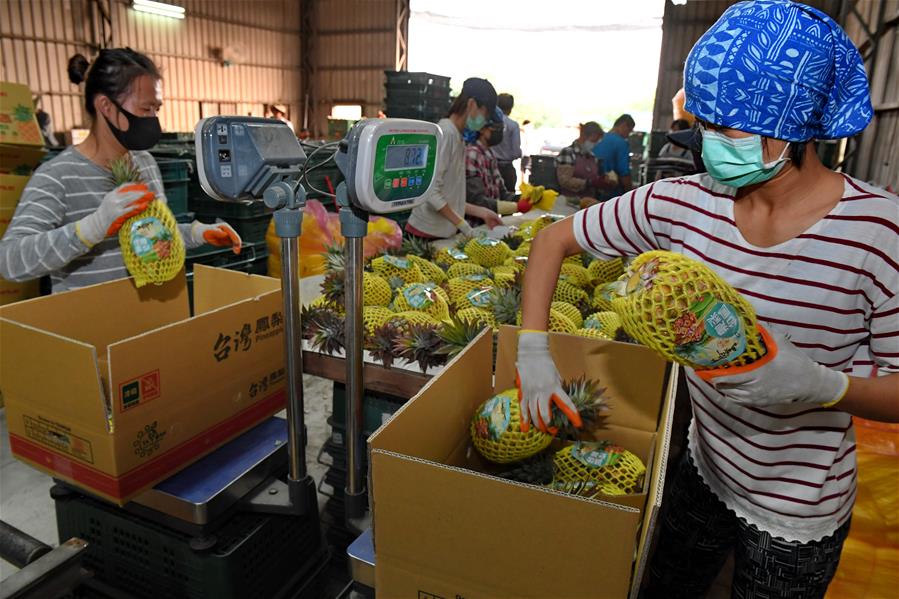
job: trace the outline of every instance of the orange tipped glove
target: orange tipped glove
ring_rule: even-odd
[[[226,247],[230,246],[235,254],[240,254],[242,244],[242,240],[236,231],[228,224],[223,222],[219,222],[212,224],[205,224],[198,221],[194,221],[191,227],[191,236],[194,243],[200,244],[207,243],[214,246],[222,247]]]
[[[145,211],[151,202],[155,199],[155,195],[142,183],[127,183],[119,186],[106,194],[96,210],[76,223],[76,234],[86,246],[92,247],[107,237],[115,235],[127,220]]]
[[[517,384],[519,392],[521,432],[528,432],[531,422],[543,433],[555,434],[555,430],[551,429],[552,413],[551,404],[555,404],[577,429],[582,426],[582,420],[575,406],[562,387],[561,378],[549,352],[547,333],[542,331],[521,330],[518,335],[517,369],[518,373]]]
[[[712,385],[721,393],[736,403],[745,405],[764,406],[792,403],[801,403],[832,407],[844,397],[849,387],[849,378],[845,373],[830,369],[814,361],[796,347],[783,335],[768,331],[759,325],[768,353],[757,362],[745,366],[702,370],[697,370],[696,374]]]

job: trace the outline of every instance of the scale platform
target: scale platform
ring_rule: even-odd
[[[371,528],[368,528],[347,547],[347,555],[349,559],[351,575],[354,582],[372,591],[375,589],[375,554],[373,540],[373,532]]]
[[[287,471],[287,421],[278,417],[271,417],[198,461],[135,498],[126,508],[139,514],[147,515],[144,508],[165,514],[192,527],[203,527],[217,520],[256,488]]]

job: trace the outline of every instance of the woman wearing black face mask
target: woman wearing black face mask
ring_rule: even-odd
[[[101,50],[90,69],[85,58],[77,54],[69,63],[69,77],[74,84],[84,81],[85,108],[93,119],[90,134],[83,143],[68,148],[55,158],[39,167],[24,190],[12,220],[0,244],[0,276],[11,281],[24,281],[50,274],[54,293],[128,276],[116,234],[125,220],[144,211],[154,198],[165,201],[160,171],[154,159],[146,150],[156,145],[162,133],[157,113],[162,104],[161,77],[154,63],[147,57],[128,48]],[[207,225],[195,222],[178,226],[187,249],[207,243],[233,247],[237,254],[240,250],[240,237],[226,224]],[[141,176],[142,184],[115,185],[109,164],[127,154]]]
[[[498,107],[493,116],[479,132],[476,140],[466,146],[465,162],[466,174],[466,203],[482,206],[501,215],[513,214],[517,208],[515,194],[506,191],[503,178],[499,168],[497,159],[492,148],[503,141],[503,124],[502,113]]]

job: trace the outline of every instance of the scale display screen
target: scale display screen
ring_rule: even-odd
[[[428,145],[424,144],[417,144],[415,145],[396,145],[387,147],[384,165],[384,171],[394,171],[406,169],[415,169],[422,168],[427,164],[428,150]]]

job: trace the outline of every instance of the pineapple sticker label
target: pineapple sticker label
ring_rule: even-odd
[[[410,267],[410,263],[408,259],[389,255],[384,256],[384,260],[386,263],[403,270],[408,270]]]
[[[491,301],[491,290],[488,288],[481,288],[470,291],[466,294],[466,298],[471,305],[477,308],[486,308],[490,307]]]
[[[577,442],[571,449],[571,456],[585,465],[592,468],[601,468],[609,465],[613,465],[620,459],[623,449],[617,446],[604,442]]]
[[[510,403],[510,399],[502,395],[497,395],[485,402],[482,407],[477,417],[475,425],[477,435],[482,438],[487,439],[497,440],[507,431],[511,418]]]
[[[746,335],[742,320],[733,306],[716,298],[710,294],[705,294],[702,298],[678,317],[674,324],[675,344],[674,353],[696,364],[707,367],[719,366],[735,359],[745,352],[747,344]]]
[[[487,237],[482,237],[477,240],[478,244],[484,247],[495,247],[499,245],[499,240]]]
[[[453,259],[459,261],[465,261],[469,259],[468,255],[461,251],[455,248],[447,248],[447,254]]]
[[[413,308],[417,310],[422,310],[434,305],[435,301],[434,297],[435,295],[433,286],[426,284],[414,284],[403,290],[403,294],[408,304]]]
[[[144,263],[155,262],[166,258],[172,253],[172,233],[156,217],[148,217],[134,221],[131,226],[131,246],[136,256]]]

